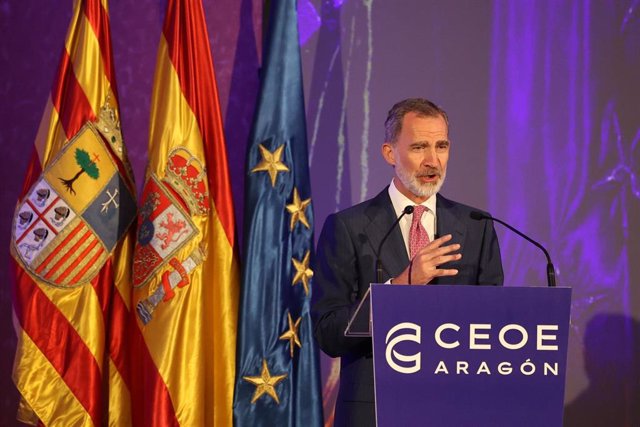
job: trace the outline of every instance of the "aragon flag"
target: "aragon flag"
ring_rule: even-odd
[[[313,291],[311,261],[314,255],[312,198],[311,194],[296,6],[296,0],[270,1],[269,21],[261,79],[261,87],[247,154],[245,205],[245,257],[238,337],[238,361],[234,407],[235,426],[322,426],[322,402],[317,349],[314,341],[309,310],[311,295]]]
[[[13,377],[21,396],[18,419],[29,424],[60,425],[127,425],[131,423],[127,348],[130,295],[130,261],[134,236],[132,224],[135,219],[135,189],[120,130],[118,104],[110,37],[107,0],[76,0],[56,78],[36,138],[34,152],[27,171],[22,194],[18,202],[13,221],[11,249],[15,276],[14,307],[18,340]]]
[[[138,219],[138,229],[133,262],[133,302],[136,312],[136,327],[142,341],[133,336],[133,370],[132,408],[135,425],[230,426],[234,376],[239,270],[235,247],[235,226],[224,135],[211,54],[201,0],[169,0],[158,51],[151,111],[148,166]]]

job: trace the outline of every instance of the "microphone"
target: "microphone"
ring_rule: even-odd
[[[526,235],[505,222],[501,220],[484,213],[477,211],[473,211],[470,213],[470,217],[475,220],[479,220],[486,219],[494,221],[499,223],[503,225],[515,233],[528,241],[542,250],[547,260],[547,277],[548,287],[556,287],[555,274],[555,269],[551,261],[549,254],[545,248],[539,243],[535,241]]]
[[[382,283],[382,264],[380,254],[382,247],[388,237],[395,228],[404,215],[408,214],[412,214],[414,210],[414,206],[408,205],[403,209],[402,213],[396,220],[389,229],[381,241],[379,245],[377,253],[376,266],[376,279],[377,283]]]

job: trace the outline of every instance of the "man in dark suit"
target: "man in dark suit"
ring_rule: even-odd
[[[348,321],[370,285],[376,281],[376,258],[380,257],[383,268],[383,281],[392,284],[437,284],[502,285],[503,273],[497,237],[491,222],[471,220],[469,215],[473,208],[446,199],[438,193],[445,179],[450,145],[448,138],[448,117],[442,109],[426,99],[407,99],[392,106],[385,123],[385,142],[382,146],[382,157],[395,168],[392,183],[374,198],[328,217],[319,239],[315,264],[313,318],[315,335],[322,350],[332,357],[341,357],[340,387],[336,405],[335,426],[375,426],[372,347],[370,338],[344,337]],[[405,215],[377,255],[380,242],[407,205],[416,206],[413,214]]]

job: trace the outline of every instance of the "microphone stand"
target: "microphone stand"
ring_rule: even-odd
[[[548,287],[556,287],[555,273],[555,269],[553,264],[552,264],[550,256],[546,249],[539,243],[535,241],[523,233],[513,227],[507,223],[499,219],[475,210],[470,213],[470,217],[475,220],[488,219],[501,224],[518,235],[531,243],[543,251],[547,261],[547,281]]]

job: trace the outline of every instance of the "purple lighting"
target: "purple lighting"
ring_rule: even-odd
[[[639,210],[640,133],[637,113],[631,111],[637,103],[638,92],[626,77],[638,59],[624,54],[627,45],[637,46],[637,0],[629,2],[624,9],[613,10],[610,3],[576,0],[563,2],[521,2],[497,1],[494,8],[489,107],[489,133],[488,174],[490,193],[489,209],[529,231],[546,243],[556,265],[563,269],[557,284],[573,288],[572,315],[567,386],[565,425],[634,425],[640,414],[633,408],[638,395],[638,385],[628,378],[638,378],[634,356],[638,295],[636,290]],[[500,240],[505,270],[505,283],[511,286],[544,284],[542,263],[528,247],[511,235],[503,234]],[[613,347],[619,360],[609,363]],[[611,337],[615,337],[615,345],[602,345]],[[621,390],[613,396],[609,390]],[[608,412],[599,408],[617,408]]]
[[[307,42],[320,27],[321,23],[320,17],[314,5],[308,0],[298,0],[298,15],[299,37],[300,47],[304,46]]]

